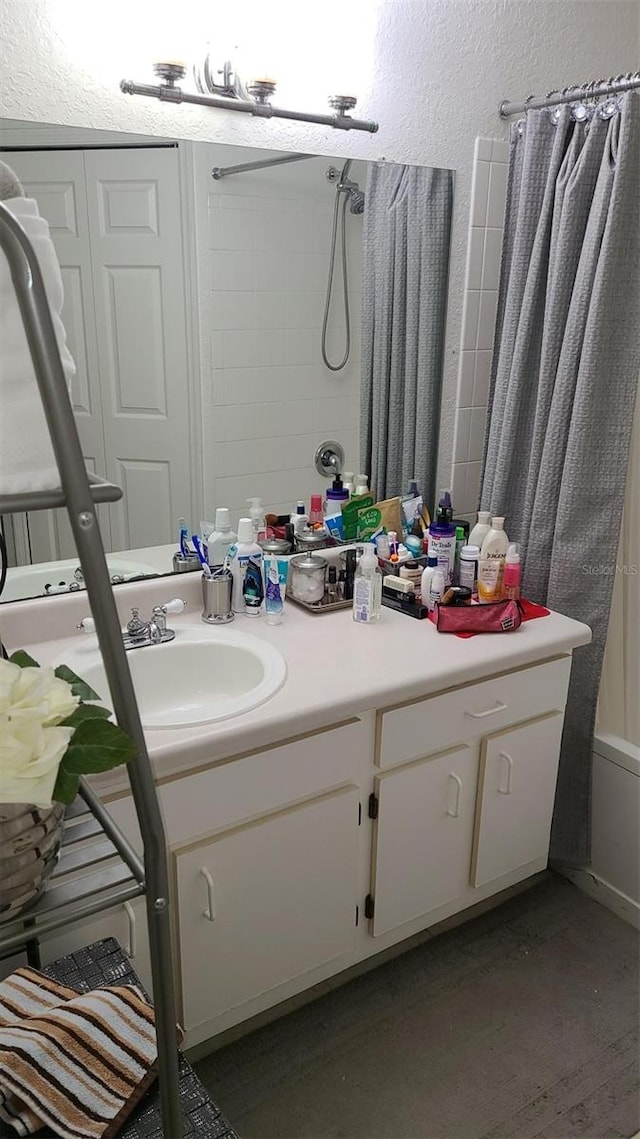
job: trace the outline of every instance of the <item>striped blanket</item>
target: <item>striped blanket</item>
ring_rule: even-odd
[[[153,1009],[136,988],[128,985],[104,987],[83,994],[55,982],[32,968],[20,968],[0,984],[0,1119],[12,1125],[18,1135],[31,1135],[46,1124],[57,1134],[68,1139],[110,1139],[116,1133],[155,1077],[156,1045]]]

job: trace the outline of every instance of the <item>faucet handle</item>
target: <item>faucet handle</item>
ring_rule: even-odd
[[[181,598],[175,598],[158,607],[165,613],[178,614],[183,612],[186,607],[186,603]]]
[[[134,638],[144,636],[148,627],[148,623],[144,621],[140,618],[140,613],[139,608],[135,607],[131,609],[131,617],[127,624],[126,628],[129,635]]]
[[[84,617],[76,626],[77,629],[81,629],[85,634],[92,634],[95,630],[95,622],[94,618],[90,617]]]

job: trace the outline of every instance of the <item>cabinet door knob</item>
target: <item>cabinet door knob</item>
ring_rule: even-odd
[[[465,714],[471,718],[480,719],[494,715],[507,709],[508,705],[498,700],[495,706],[480,712],[474,712],[466,711]]]
[[[200,874],[205,881],[207,889],[208,906],[203,912],[203,916],[212,923],[215,919],[215,908],[214,883],[211,874],[207,868],[204,867],[200,869]]]
[[[123,906],[127,918],[128,928],[128,944],[125,950],[126,955],[131,959],[134,959],[136,955],[136,915],[134,909],[129,901],[124,901]]]
[[[502,778],[498,787],[498,792],[502,794],[509,795],[511,794],[513,767],[513,758],[506,753],[502,752],[500,754],[500,758],[505,761],[506,779],[503,784]]]
[[[460,801],[462,789],[462,782],[459,776],[454,773],[450,773],[449,779],[453,781],[456,789],[455,794],[455,800],[453,808],[449,807],[447,810],[447,815],[453,818],[458,818],[460,815]]]

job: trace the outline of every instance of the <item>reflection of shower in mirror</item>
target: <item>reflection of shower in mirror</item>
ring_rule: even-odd
[[[325,366],[334,372],[342,370],[348,362],[351,349],[351,335],[346,244],[346,209],[348,204],[351,213],[356,215],[363,214],[365,206],[365,194],[357,183],[347,178],[352,159],[347,159],[340,173],[335,166],[329,167],[326,174],[328,181],[336,183],[336,194],[334,206],[331,247],[325,305],[321,337],[321,354]],[[327,344],[327,337],[334,278],[339,216],[340,218],[340,233],[343,297],[345,328],[345,346],[342,358],[339,363],[332,363],[328,357]]]

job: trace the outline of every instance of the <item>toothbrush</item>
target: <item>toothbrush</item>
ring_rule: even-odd
[[[190,552],[187,539],[188,537],[188,528],[186,520],[183,518],[178,518],[179,532],[179,547],[181,556],[186,559],[190,556],[191,550]]]
[[[210,577],[212,576],[212,572],[202,550],[199,537],[195,533],[191,537],[196,553],[202,567],[205,576]]]
[[[211,575],[217,577],[222,576],[229,571],[229,562],[235,557],[237,550],[237,545],[233,544],[227,550],[222,566],[217,568],[215,574]]]

